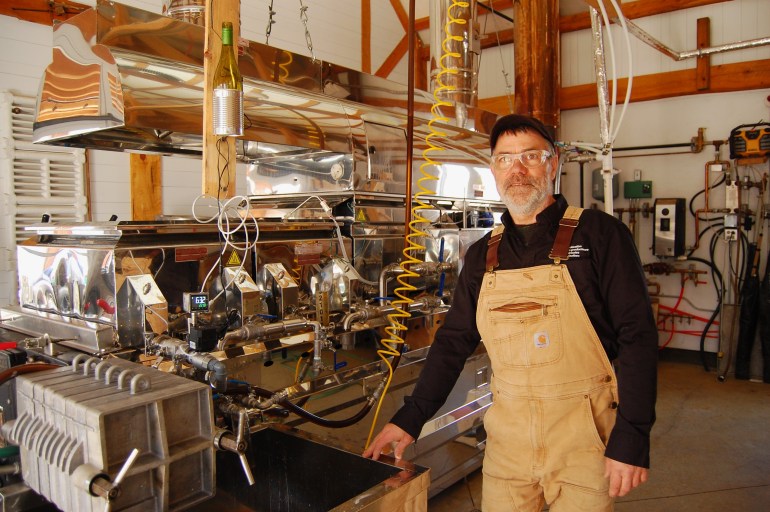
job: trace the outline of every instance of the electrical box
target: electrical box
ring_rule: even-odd
[[[652,181],[640,181],[629,181],[624,183],[624,198],[628,199],[647,198],[652,198]]]
[[[604,201],[604,182],[602,169],[599,168],[592,171],[592,196],[594,200]],[[617,198],[619,194],[619,183],[617,177],[614,177],[612,182],[613,198]]]
[[[684,254],[685,244],[685,227],[686,223],[684,198],[670,198],[668,199],[656,199],[654,209],[653,255],[660,257],[677,257]]]

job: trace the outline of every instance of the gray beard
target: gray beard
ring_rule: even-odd
[[[548,197],[553,195],[554,189],[554,184],[546,175],[544,183],[531,182],[533,186],[530,193],[525,197],[518,195],[515,196],[506,194],[507,190],[498,190],[502,201],[506,206],[512,215],[521,216],[529,216],[538,213],[538,209],[542,207]]]

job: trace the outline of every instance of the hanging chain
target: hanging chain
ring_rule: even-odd
[[[269,44],[269,38],[271,34],[272,30],[272,25],[276,23],[273,16],[277,13],[273,9],[273,0],[271,0],[269,7],[269,19],[266,28],[265,37],[266,35],[266,43],[264,44]]]
[[[305,28],[305,36],[308,49],[310,51],[312,59],[315,63],[316,59],[313,49],[312,41],[308,26],[308,17],[307,12],[308,6],[304,6],[303,0],[299,0],[300,6],[300,18]]]

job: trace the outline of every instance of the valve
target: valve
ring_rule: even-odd
[[[253,486],[255,481],[246,456],[246,452],[248,445],[245,439],[245,435],[248,430],[248,416],[245,409],[240,409],[238,413],[239,418],[237,428],[238,432],[236,436],[231,432],[225,429],[217,429],[214,438],[214,444],[217,449],[224,450],[234,453],[238,456],[248,482],[249,486]]]
[[[93,466],[89,464],[84,464],[75,469],[72,476],[74,480],[75,485],[85,490],[91,495],[97,497],[105,498],[105,512],[110,512],[113,501],[119,497],[121,492],[120,486],[128,471],[135,461],[140,451],[135,448],[130,453],[114,480],[111,480],[107,474],[98,470]]]

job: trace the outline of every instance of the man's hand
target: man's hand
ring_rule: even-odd
[[[388,423],[375,438],[368,448],[364,451],[363,456],[374,460],[378,460],[385,447],[391,447],[393,443],[397,443],[393,449],[393,454],[396,459],[401,459],[404,451],[407,446],[414,442],[414,438],[399,427],[392,423]]]
[[[648,469],[623,463],[609,458],[605,458],[605,477],[609,477],[609,493],[610,497],[622,497],[641,484],[647,481],[648,475]]]

